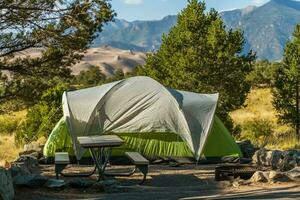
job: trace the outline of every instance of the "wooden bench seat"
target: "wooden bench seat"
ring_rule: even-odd
[[[149,161],[140,154],[141,153],[135,152],[127,152],[125,153],[130,160],[135,164],[140,165],[149,165]]]
[[[63,174],[61,173],[64,168],[69,164],[70,164],[70,160],[68,152],[56,152],[55,155],[55,171],[57,180],[59,178],[59,174]]]
[[[55,164],[69,164],[70,162],[69,156],[68,152],[56,152],[55,155]]]
[[[140,184],[141,184],[146,180],[147,172],[148,174],[148,169],[149,161],[139,153],[137,152],[125,152],[125,155],[130,159],[137,169],[139,169],[142,174],[144,175],[143,179]]]

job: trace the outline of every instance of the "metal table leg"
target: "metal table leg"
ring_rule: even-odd
[[[100,181],[100,180],[105,178],[104,172],[107,165],[110,157],[111,155],[111,148],[108,148],[106,152],[105,149],[106,148],[99,148],[93,149],[95,148],[91,148],[89,149],[94,162],[98,170],[98,180],[96,181]],[[103,161],[103,156],[104,158],[104,164]]]

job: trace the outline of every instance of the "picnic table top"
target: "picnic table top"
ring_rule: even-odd
[[[115,135],[96,135],[98,136],[92,135],[94,136],[85,136],[79,137],[77,138],[80,145],[85,148],[102,147],[114,147],[122,145],[124,142],[121,138]]]

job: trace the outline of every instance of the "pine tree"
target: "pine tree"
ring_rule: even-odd
[[[244,42],[243,33],[240,31],[226,30],[223,22],[219,14],[213,9],[206,13],[205,3],[194,0],[189,0],[187,7],[180,12],[177,19],[177,24],[172,27],[168,35],[163,35],[160,49],[156,52],[147,56],[146,65],[135,70],[137,74],[149,76],[161,82],[168,87],[184,90],[202,93],[220,93],[219,107],[218,112],[220,117],[225,121],[228,119],[228,112],[238,108],[243,104],[250,89],[250,82],[246,80],[246,76],[251,72],[255,56],[251,51],[245,55],[242,55]]]
[[[43,91],[56,84],[56,81],[52,81],[54,76],[60,79],[69,79],[71,76],[70,66],[80,60],[84,51],[88,48],[90,44],[95,38],[97,32],[101,31],[103,24],[113,19],[114,15],[108,0],[70,0],[66,1],[56,0],[2,0],[0,3],[0,73],[1,77],[0,82],[0,102],[9,100],[19,98],[32,103],[40,97]],[[40,57],[21,57],[23,51],[33,48],[39,48],[42,52]]]
[[[284,57],[282,63],[277,70],[275,76],[275,80],[273,92],[274,97],[273,104],[275,108],[279,113],[278,116],[281,122],[291,124],[295,129],[297,136],[300,137],[300,127],[299,104],[299,90],[300,84],[299,80],[300,76],[300,25],[297,25],[293,34],[293,40],[287,43],[284,52]]]

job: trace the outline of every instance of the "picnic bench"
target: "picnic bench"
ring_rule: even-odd
[[[146,180],[147,172],[148,174],[148,169],[149,161],[140,154],[141,153],[135,152],[127,152],[125,153],[128,157],[133,163],[135,165],[135,169],[139,169],[142,174],[144,175],[143,178],[143,179],[140,184],[141,184]]]
[[[123,144],[123,140],[117,136],[113,135],[104,135],[100,136],[92,136],[78,137],[79,144],[84,148],[88,148],[90,152],[94,162],[95,166],[94,170],[90,173],[86,174],[66,174],[62,172],[64,169],[70,162],[69,156],[67,152],[59,152],[55,153],[55,168],[56,178],[58,179],[60,175],[67,177],[71,177],[78,176],[83,177],[90,176],[95,173],[97,168],[98,174],[98,181],[105,176],[129,176],[135,173],[137,169],[143,174],[143,179],[140,184],[142,184],[146,179],[147,174],[148,170],[149,161],[145,158],[138,152],[126,152],[125,154],[135,166],[132,170],[125,172],[121,173],[105,172],[106,167],[109,161],[111,154],[112,147],[117,147]]]

